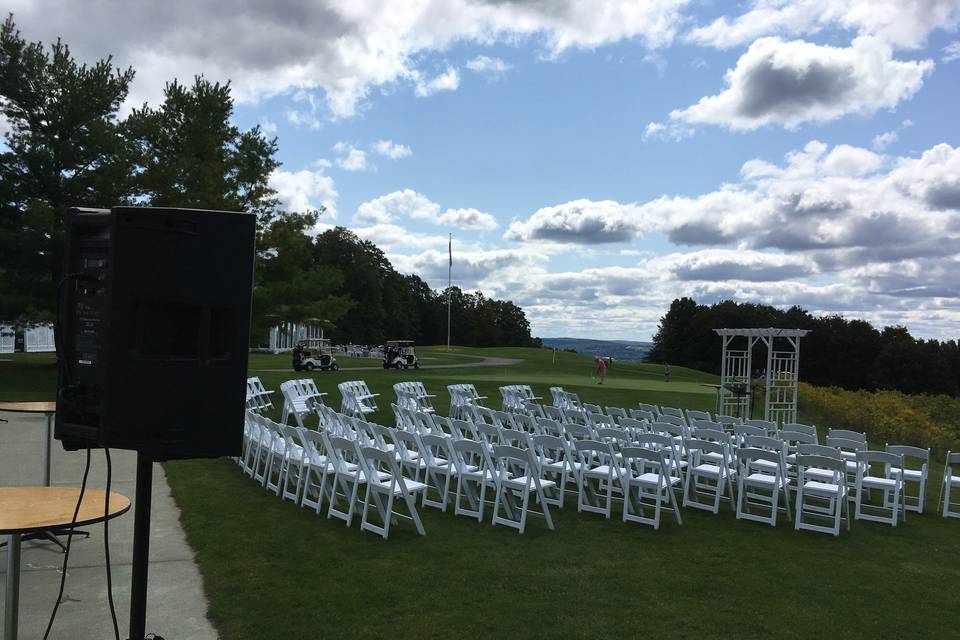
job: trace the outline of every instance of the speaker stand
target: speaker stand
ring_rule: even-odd
[[[153,460],[138,450],[137,457],[134,534],[133,549],[131,598],[129,622],[129,640],[145,640],[150,527],[152,490],[152,482]]]

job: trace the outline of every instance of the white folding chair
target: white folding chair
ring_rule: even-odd
[[[901,517],[906,518],[906,507],[903,497],[903,474],[886,475],[889,467],[903,468],[903,457],[893,453],[874,451],[858,451],[856,460],[857,464],[855,510],[854,517],[858,520],[866,520],[890,524],[895,527]],[[882,491],[881,505],[868,504],[864,502],[863,490],[877,489]],[[876,475],[870,475],[875,465],[881,467]]]
[[[774,421],[758,419],[746,419],[743,424],[753,427],[758,427],[763,429],[767,432],[764,435],[770,437],[775,437],[778,431],[777,423]]]
[[[343,520],[349,527],[351,523],[358,503],[359,486],[368,481],[363,457],[359,444],[354,440],[338,437],[329,437],[330,451],[334,459],[335,470],[332,491],[328,503],[327,518],[336,517]],[[341,498],[347,502],[346,511],[339,506]],[[377,480],[383,480],[383,475],[378,475]]]
[[[332,486],[332,477],[334,470],[323,433],[304,429],[301,432],[301,438],[304,443],[305,450],[302,474],[302,485],[299,489],[300,493],[300,507],[312,507],[315,512],[319,514],[324,499],[329,497]]]
[[[595,440],[576,440],[574,444],[580,466],[580,472],[578,476],[578,512],[585,511],[603,514],[607,518],[611,518],[614,489],[623,486],[620,479],[621,470],[617,464],[611,444]]]
[[[782,452],[753,447],[739,448],[736,453],[738,464],[736,518],[766,523],[776,527],[778,512],[781,507],[779,500],[783,497],[783,508],[790,520],[788,477],[786,477]],[[768,515],[755,513],[753,509],[768,509]],[[767,439],[764,435],[758,437]]]
[[[495,493],[497,488],[495,471],[487,449],[482,442],[470,440],[462,440],[452,443],[452,449],[454,456],[454,462],[457,467],[454,515],[463,515],[474,518],[479,522],[483,521],[486,491],[489,486]],[[465,498],[469,506],[464,506],[462,498]]]
[[[682,525],[682,519],[676,497],[675,491],[682,486],[682,477],[673,473],[674,467],[663,451],[639,447],[625,447],[620,450],[624,467],[621,482],[624,499],[623,522],[629,521],[652,525],[656,531],[660,527],[661,511],[665,508],[673,512],[678,525]],[[644,509],[653,508],[654,514],[652,518],[644,515]]]
[[[389,431],[389,437],[394,446],[394,453],[401,467],[411,473],[414,481],[421,481],[421,472],[425,473],[427,464],[421,450],[421,442],[416,433],[397,428]]]
[[[808,425],[801,423],[784,423],[781,427],[780,431],[789,431],[805,433],[812,436],[816,442],[817,441],[818,435],[816,425]]]
[[[285,446],[285,451],[280,472],[280,495],[282,500],[291,499],[295,504],[299,502],[299,494],[302,483],[304,466],[305,448],[300,435],[300,428],[284,425],[281,430]],[[290,491],[291,475],[294,479],[294,489]]]
[[[846,461],[840,457],[839,452],[834,451],[834,457],[801,453],[798,453],[796,465],[798,474],[795,503],[795,529],[827,533],[838,536],[840,531],[840,521],[845,520],[848,531],[850,526],[848,490]],[[832,521],[832,526],[812,523],[811,519]],[[816,472],[811,478],[811,470]],[[810,447],[816,445],[804,445]]]
[[[456,474],[456,467],[454,462],[449,439],[438,435],[429,434],[418,436],[420,443],[420,449],[425,465],[425,487],[422,497],[422,505],[437,508],[445,512],[449,499],[451,483]],[[439,501],[430,497],[431,488],[438,494]]]
[[[415,495],[426,491],[426,484],[404,477],[393,454],[373,447],[363,447],[362,455],[367,471],[366,491],[361,521],[361,530],[368,530],[388,539],[391,524],[397,518],[411,519],[421,537],[426,534],[417,510]],[[374,524],[370,518],[371,498],[382,520],[382,526]],[[398,498],[407,506],[407,514],[400,513],[393,508]],[[381,501],[386,496],[386,505]]]
[[[605,413],[616,421],[618,424],[620,420],[629,417],[625,409],[618,407],[605,406],[604,409]]]
[[[947,518],[947,517],[956,518],[960,517],[960,502],[951,502],[951,493],[953,488],[960,488],[960,475],[955,475],[955,469],[960,472],[960,453],[953,453],[948,451],[945,463],[944,476],[938,501],[942,506],[942,517]]]
[[[668,407],[660,407],[659,412],[661,417],[669,416],[678,418],[685,424],[686,421],[683,410],[678,408]]]
[[[889,466],[886,470],[886,477],[892,477],[899,474],[903,476],[903,493],[906,510],[923,513],[926,496],[926,487],[928,478],[931,450],[912,446],[887,444],[885,448],[886,452],[901,456],[903,460],[903,467]],[[918,485],[917,494],[912,494],[907,491],[912,482]],[[911,461],[915,462],[911,466]]]
[[[733,503],[733,485],[736,475],[735,470],[731,468],[730,449],[726,444],[692,437],[684,442],[688,460],[688,469],[685,479],[683,505],[709,511],[715,514],[719,513],[721,499],[729,499]],[[712,502],[703,502],[699,498],[710,498]]]
[[[650,413],[654,418],[660,415],[660,410],[659,406],[653,404],[645,403],[638,403],[639,410],[645,411]]]
[[[557,497],[551,497],[547,492],[546,503],[563,508],[568,484],[573,483],[575,491],[579,484],[578,475],[580,471],[580,464],[572,453],[569,443],[562,438],[554,435],[541,434],[532,437],[532,446],[542,473],[555,482]]]
[[[699,420],[712,421],[712,418],[709,412],[697,410],[692,410],[688,409],[685,411],[687,422],[692,425],[694,420]]]
[[[493,456],[496,466],[497,497],[495,503],[492,525],[502,524],[517,529],[520,534],[524,532],[528,514],[543,515],[549,529],[553,531],[554,527],[543,489],[555,486],[555,482],[540,478],[538,466],[530,450],[501,445],[494,447]],[[532,493],[543,511],[537,512],[530,508],[530,497]],[[504,507],[505,516],[500,515],[501,506]]]

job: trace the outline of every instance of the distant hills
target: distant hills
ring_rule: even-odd
[[[604,340],[558,337],[556,338],[542,338],[542,342],[545,347],[563,350],[572,349],[581,354],[594,356],[611,357],[618,361],[642,361],[653,346],[652,342],[617,340]]]

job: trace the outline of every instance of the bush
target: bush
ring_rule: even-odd
[[[868,439],[877,446],[883,443],[912,445],[932,449],[938,458],[942,458],[947,450],[960,451],[960,399],[944,395],[907,395],[897,391],[849,391],[834,387],[817,387],[801,382],[800,389],[800,411],[806,421],[824,426],[850,429],[867,433]]]

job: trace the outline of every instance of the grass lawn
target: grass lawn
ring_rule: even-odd
[[[960,522],[942,520],[933,513],[910,514],[904,527],[857,522],[839,538],[795,530],[783,519],[775,529],[759,523],[737,521],[728,507],[717,516],[685,508],[682,527],[667,519],[659,530],[594,514],[578,514],[570,496],[563,511],[554,509],[555,532],[534,518],[524,534],[431,509],[420,510],[428,536],[419,537],[407,522],[392,529],[390,541],[311,513],[266,493],[227,459],[167,462],[166,471],[204,577],[213,621],[224,639],[327,637],[451,638],[456,637],[733,637],[954,637],[959,621],[955,587],[960,581]],[[593,384],[591,359],[573,354],[537,350],[506,349],[420,349],[424,364],[468,362],[486,356],[524,358],[521,364],[487,367],[321,373],[312,375],[332,405],[339,406],[338,381],[362,378],[381,396],[378,420],[391,425],[392,382],[418,378],[435,394],[438,411],[447,413],[446,383],[473,381],[492,406],[499,405],[498,385],[529,382],[541,396],[554,384],[579,393],[585,402],[632,407],[641,401],[708,410],[713,407],[713,376],[673,367],[671,383],[664,383],[659,366],[615,364],[604,386]],[[16,367],[0,362],[0,400],[50,398],[54,384],[41,376],[42,359],[17,357]],[[269,389],[295,374],[264,370],[287,367],[287,356],[256,355],[250,364]],[[931,473],[927,508],[933,510],[942,470],[937,466]]]

